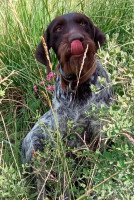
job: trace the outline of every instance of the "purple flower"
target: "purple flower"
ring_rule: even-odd
[[[51,93],[54,89],[54,85],[51,85],[47,87],[46,90],[50,91]]]
[[[35,85],[32,87],[35,89],[37,89],[37,86]]]
[[[43,86],[44,85],[44,81],[41,81],[40,84],[41,85]]]
[[[48,77],[46,77],[49,82],[53,81],[53,80],[55,77],[55,73],[54,72],[50,72],[47,76]]]
[[[35,84],[33,87],[36,94],[38,90],[37,91],[37,86]]]

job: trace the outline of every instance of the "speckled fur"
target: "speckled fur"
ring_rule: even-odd
[[[52,110],[50,110],[42,116],[32,129],[26,136],[23,141],[22,145],[23,163],[29,162],[32,158],[32,149],[41,151],[45,150],[45,144],[50,140],[52,145],[54,144],[53,139],[57,132],[56,129],[58,128],[61,137],[67,146],[71,148],[80,147],[86,143],[91,149],[95,150],[97,146],[101,132],[102,125],[100,121],[95,119],[99,108],[100,110],[102,103],[105,107],[109,106],[113,96],[113,90],[111,86],[111,82],[107,73],[101,64],[99,59],[95,57],[97,50],[105,43],[105,36],[103,32],[93,24],[93,23],[86,15],[78,13],[69,13],[55,18],[48,26],[43,36],[47,45],[48,49],[52,48],[57,56],[62,72],[59,72],[62,78],[58,74],[55,86],[55,90],[52,101]],[[84,76],[84,81],[78,84],[77,90],[73,82],[71,89],[67,93],[68,85],[65,79],[75,81],[80,71],[84,53],[87,47],[86,56],[83,65],[80,78],[87,74],[92,69],[96,70],[86,77]],[[35,55],[36,59],[47,67],[47,71],[50,72],[50,66],[42,43],[41,41],[36,50]],[[79,42],[83,48],[83,54],[81,51],[77,55],[75,50],[72,52],[72,40],[79,40]],[[37,186],[39,192],[42,189],[43,181],[40,176],[37,180]],[[68,122],[69,120],[73,121],[74,125],[70,131],[68,131]],[[39,199],[42,200],[46,198],[45,187]],[[63,192],[64,194],[64,199],[71,199],[67,190]],[[95,94],[91,89],[91,84],[97,88],[97,92]],[[104,76],[106,82],[102,85],[100,81]],[[77,137],[70,137],[70,133],[75,133]],[[92,112],[92,105],[95,105],[96,109]],[[90,111],[87,116],[86,111]],[[71,90],[75,90],[74,94]],[[97,64],[94,60],[97,59]],[[80,127],[79,131],[76,130]],[[96,64],[96,68],[94,64]]]
[[[84,83],[78,87],[77,93],[75,97],[72,101],[70,106],[70,96],[61,89],[61,85],[59,77],[57,77],[52,103],[54,114],[59,126],[60,133],[66,136],[67,120],[73,120],[76,127],[83,127],[86,132],[87,141],[92,141],[90,139],[100,135],[100,122],[94,120],[93,116],[88,116],[84,113],[87,111],[91,111],[93,103],[99,109],[102,103],[104,106],[108,106],[112,99],[113,95],[113,90],[110,84],[111,82],[107,73],[102,66],[98,58],[97,59],[97,66],[96,70],[92,76]],[[44,146],[42,140],[47,140],[51,138],[46,128],[44,127],[49,127],[53,131],[56,127],[54,117],[51,110],[50,110],[42,116],[25,138],[22,144],[22,152],[24,156],[24,163],[29,162],[32,158],[32,145],[35,150],[41,150],[42,152]],[[77,137],[76,139],[69,140],[68,145],[71,147],[82,145],[80,141]],[[93,85],[97,87],[98,91],[97,94],[93,92],[89,86]],[[105,78],[106,80],[102,86],[98,77]]]

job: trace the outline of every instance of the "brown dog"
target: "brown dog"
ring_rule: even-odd
[[[92,144],[97,145],[97,142],[100,135],[101,125],[100,120],[95,120],[95,116],[97,115],[97,110],[100,109],[102,104],[107,107],[111,101],[113,95],[113,91],[110,85],[110,80],[107,74],[96,55],[97,49],[102,46],[105,40],[105,36],[100,29],[95,26],[88,17],[82,14],[74,13],[70,13],[58,17],[51,22],[43,36],[46,42],[48,49],[52,47],[59,61],[59,64],[57,68],[58,74],[55,86],[55,90],[52,102],[53,112],[50,110],[42,116],[25,138],[22,144],[22,152],[24,156],[24,163],[29,162],[32,158],[32,147],[35,151],[40,150],[41,152],[44,148],[43,140],[47,140],[51,138],[47,129],[48,126],[52,130],[57,129],[55,119],[57,120],[58,128],[63,138],[68,138],[67,145],[72,148],[84,145],[83,140],[88,145]],[[36,50],[35,56],[38,61],[47,66],[48,73],[50,72],[50,68],[42,42],[41,42]],[[78,127],[83,128],[83,131],[73,139],[67,135],[67,124],[68,120],[72,120],[74,123],[74,130]],[[91,84],[97,88],[97,93],[93,92],[91,89]],[[105,78],[105,83],[101,84],[100,78]],[[95,105],[96,109],[94,112],[91,105]],[[67,195],[65,195],[67,199],[71,198]],[[86,111],[90,113],[87,117]],[[40,127],[41,121],[44,125]],[[85,60],[82,59],[85,55]],[[95,142],[92,141],[96,138]],[[54,112],[55,118],[53,115]],[[44,197],[45,193],[43,193]]]

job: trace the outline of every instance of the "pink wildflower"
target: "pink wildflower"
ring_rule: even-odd
[[[37,89],[37,86],[35,85],[32,87],[35,89]]]
[[[40,84],[41,85],[43,86],[44,85],[44,81],[41,81]]]
[[[47,87],[46,90],[50,91],[51,93],[54,89],[54,85],[51,85]]]
[[[47,79],[50,83],[55,77],[55,73],[54,72],[51,72],[47,75]]]
[[[33,87],[36,94],[38,90],[37,91],[37,86],[35,84]]]

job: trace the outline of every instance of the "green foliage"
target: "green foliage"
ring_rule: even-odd
[[[25,183],[24,179],[21,178],[18,173],[11,164],[9,167],[5,164],[2,166],[0,166],[0,172],[1,170],[0,179],[0,198],[1,200],[8,199],[18,200],[24,198],[22,197],[27,198],[28,188],[25,184]]]
[[[73,196],[73,199],[92,199],[93,196],[97,196],[97,199],[104,199],[113,200],[117,199],[130,200],[134,200],[134,147],[134,83],[134,31],[133,27],[134,23],[134,14],[133,9],[134,5],[132,0],[110,0],[72,1],[32,0],[28,1],[24,0],[12,1],[1,1],[0,8],[0,18],[1,16],[0,26],[0,113],[3,118],[0,119],[0,199],[36,199],[35,194],[29,195],[29,185],[28,181],[22,178],[16,169],[16,162],[19,167],[19,170],[23,173],[20,156],[20,144],[27,133],[40,116],[49,109],[52,94],[46,92],[46,88],[49,84],[46,80],[46,68],[35,60],[34,55],[35,49],[40,41],[40,37],[44,32],[50,21],[60,14],[71,12],[82,12],[89,16],[92,20],[107,36],[104,47],[98,51],[98,56],[111,77],[115,95],[113,104],[108,108],[101,107],[97,112],[96,120],[99,119],[105,124],[102,128],[102,134],[106,136],[102,140],[104,147],[103,151],[92,152],[86,145],[79,148],[71,149],[65,145],[58,131],[53,133],[53,141],[55,145],[47,144],[44,153],[38,153],[35,157],[35,176],[40,176],[39,171],[45,179],[49,172],[51,173],[46,182],[47,188],[47,195],[55,199],[56,195],[62,195],[62,191],[63,182],[60,181],[65,178],[65,186]],[[74,132],[70,134],[74,127],[73,121],[68,121],[68,136],[73,140],[76,136]],[[52,50],[50,50],[53,67],[53,71],[55,71],[57,60]],[[86,114],[90,115],[96,110],[96,106],[92,104],[92,111],[87,111]],[[93,86],[91,86],[94,93],[100,92]],[[32,86],[37,85],[38,93],[35,92]],[[105,79],[100,78],[101,84],[105,84]],[[77,133],[82,131],[81,127],[78,127]],[[43,86],[39,83],[42,81],[46,82]],[[86,192],[90,193],[90,197],[85,195]],[[7,141],[7,134],[9,138]]]

